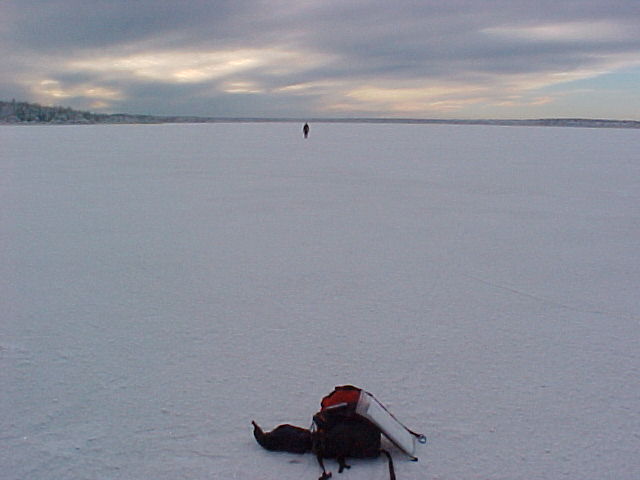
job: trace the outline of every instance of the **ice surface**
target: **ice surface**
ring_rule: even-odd
[[[308,141],[297,124],[208,124],[146,126],[0,127],[0,476],[6,480],[116,479],[149,480],[202,479],[316,479],[320,472],[313,457],[263,451],[251,437],[252,418],[266,429],[285,422],[308,427],[322,397],[339,384],[352,383],[373,392],[401,421],[430,438],[415,464],[395,450],[397,479],[632,480],[640,473],[640,158],[640,135],[634,130],[465,126],[312,124]],[[340,479],[388,479],[384,460],[356,460]]]

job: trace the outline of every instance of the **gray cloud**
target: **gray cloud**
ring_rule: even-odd
[[[552,105],[566,105],[570,90],[559,93],[556,85],[583,82],[621,70],[628,72],[640,67],[640,4],[635,0],[571,0],[555,1],[501,0],[400,1],[364,0],[249,0],[237,1],[97,0],[6,0],[0,4],[0,52],[4,59],[0,73],[0,98],[23,95],[28,99],[100,110],[117,110],[210,115],[263,115],[342,115],[473,116],[480,112],[503,116],[539,116],[545,113],[560,115]],[[602,113],[630,117],[616,105],[606,106],[608,91],[594,92],[602,95]]]

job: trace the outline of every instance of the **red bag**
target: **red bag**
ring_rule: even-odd
[[[361,389],[351,385],[347,385],[343,386],[338,386],[328,395],[323,398],[321,402],[321,411],[345,407],[346,409],[355,411],[361,393]]]

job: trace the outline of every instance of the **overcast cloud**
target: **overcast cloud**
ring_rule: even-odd
[[[640,0],[392,0],[172,0],[1,0],[0,5],[0,96],[98,111],[219,116],[366,116],[475,118],[597,117],[640,120]]]

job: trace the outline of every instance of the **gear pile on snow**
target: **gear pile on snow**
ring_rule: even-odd
[[[392,457],[382,446],[381,437],[383,435],[416,462],[416,442],[426,443],[426,437],[410,430],[401,423],[371,394],[359,388],[349,385],[337,387],[321,400],[321,410],[313,416],[313,423],[310,430],[286,424],[279,426],[270,432],[265,432],[253,421],[254,435],[258,443],[267,450],[300,453],[314,452],[323,471],[320,480],[325,480],[331,477],[331,473],[326,471],[323,458],[335,458],[339,465],[339,473],[350,466],[346,464],[346,458],[376,458],[382,453],[388,458],[389,471],[391,480],[395,480],[395,476]]]

